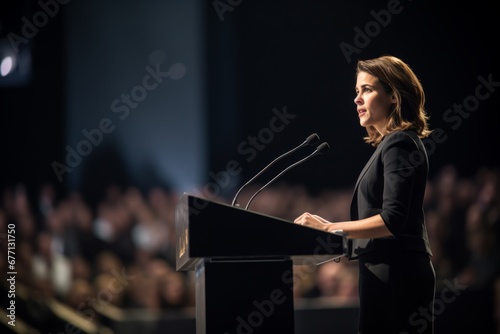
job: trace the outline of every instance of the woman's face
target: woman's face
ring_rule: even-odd
[[[364,127],[373,126],[377,131],[383,135],[385,134],[385,125],[388,120],[389,113],[396,100],[393,94],[388,94],[380,83],[377,78],[366,72],[359,72],[357,76],[357,80],[355,89],[356,95],[354,102],[357,106],[357,110],[360,121],[360,125]]]

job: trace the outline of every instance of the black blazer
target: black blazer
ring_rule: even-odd
[[[428,173],[428,158],[425,147],[414,130],[394,132],[384,137],[361,172],[355,186],[350,209],[351,220],[357,220],[380,214],[385,224],[394,236],[380,238],[366,239],[350,239],[348,243],[348,259],[355,259],[360,255],[368,252],[381,251],[397,252],[406,251],[424,252],[432,255],[428,240],[423,207],[423,201]]]

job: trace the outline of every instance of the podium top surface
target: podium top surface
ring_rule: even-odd
[[[176,269],[181,271],[194,270],[197,263],[203,260],[231,260],[235,261],[254,260],[262,260],[280,258],[291,258],[295,264],[316,264],[345,254],[346,240],[341,236],[308,227],[295,224],[287,220],[213,201],[185,193],[181,197],[176,209]]]

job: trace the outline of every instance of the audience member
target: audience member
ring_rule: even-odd
[[[3,189],[0,205],[0,251],[5,255],[7,224],[16,224],[16,256],[17,282],[46,298],[56,298],[76,309],[84,307],[90,314],[97,314],[104,305],[112,305],[126,310],[141,309],[156,312],[181,312],[195,305],[195,272],[176,272],[175,267],[175,209],[181,195],[157,186],[144,193],[137,187],[130,187],[123,190],[113,185],[107,188],[102,200],[94,209],[76,190],[61,199],[50,184],[42,184],[32,204],[25,187],[21,184],[14,187]],[[482,168],[473,177],[461,177],[455,167],[449,165],[444,167],[433,179],[429,179],[425,196],[426,224],[433,255],[432,259],[437,279],[437,293],[456,279],[470,291],[496,288],[496,307],[492,312],[500,329],[500,238],[500,171],[490,168]],[[279,183],[265,189],[251,204],[249,209],[287,220],[293,219],[299,212],[310,211],[335,221],[342,221],[348,218],[351,189],[336,189],[312,195],[302,186]],[[346,261],[331,261],[317,265],[294,265],[294,297],[298,300],[322,300],[338,305],[352,305],[356,303],[358,290],[356,269]],[[261,186],[253,185],[242,192],[238,200],[239,206],[245,206],[250,197]],[[6,257],[0,259],[0,270],[7,271]],[[215,198],[223,203],[230,199]],[[99,303],[88,303],[97,299]]]

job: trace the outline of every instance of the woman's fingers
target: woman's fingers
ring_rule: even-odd
[[[303,225],[305,221],[308,217],[311,217],[311,214],[307,212],[305,212],[294,220],[294,223],[301,225]]]
[[[322,222],[309,213],[306,212],[297,218],[296,218],[294,222],[297,224],[301,225],[310,226],[318,226]]]

